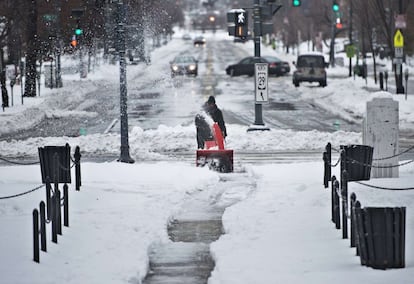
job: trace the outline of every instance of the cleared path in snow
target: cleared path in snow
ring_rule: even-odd
[[[204,189],[190,196],[181,206],[181,210],[174,215],[168,227],[168,232],[171,242],[160,244],[154,244],[150,252],[150,269],[143,283],[148,284],[174,283],[195,284],[207,283],[209,277],[214,267],[214,260],[210,254],[210,248],[209,244],[218,239],[224,232],[221,218],[226,207],[240,201],[232,198],[231,193],[233,189],[238,192],[242,186],[247,194],[255,189],[255,182],[245,173],[232,173],[230,174],[221,174],[220,182],[213,187]]]

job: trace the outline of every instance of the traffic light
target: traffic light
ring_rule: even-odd
[[[336,25],[335,25],[337,29],[342,29],[343,27],[342,23],[340,18],[337,18],[336,21]]]
[[[301,0],[292,0],[292,5],[293,7],[297,7],[301,6]]]
[[[75,35],[77,35],[78,36],[83,34],[83,30],[81,28],[77,27],[75,30]]]
[[[75,35],[73,36],[72,37],[71,42],[71,46],[74,47],[78,46],[77,45],[77,40]]]
[[[235,13],[235,36],[238,37],[244,38],[247,37],[248,33],[248,19],[247,12],[245,11],[240,11]]]
[[[339,12],[339,6],[336,1],[333,1],[332,8],[333,11],[335,12]]]

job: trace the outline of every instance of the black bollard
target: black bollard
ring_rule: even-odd
[[[68,185],[66,184],[65,183],[63,187],[64,197],[64,226],[68,227],[69,225],[69,202],[68,189]]]
[[[34,209],[33,212],[33,260],[38,263],[39,263],[39,253],[40,255],[39,246],[39,214],[37,209]]]
[[[56,216],[55,215],[56,220],[57,230],[57,234],[62,235],[62,230],[61,213],[61,196],[60,191],[59,189],[55,189],[55,195],[56,201],[55,199],[56,212],[55,210]]]
[[[384,76],[386,86],[385,90],[388,91],[388,73],[389,72],[385,71]]]
[[[355,225],[356,231],[356,255],[361,256],[360,261],[361,259],[361,265],[365,265],[366,264],[367,256],[367,250],[365,238],[363,231],[364,225],[363,210],[359,201],[355,201],[355,215],[356,227]]]
[[[323,181],[325,189],[326,187],[327,189],[329,185],[328,176],[328,172],[327,174],[328,168],[327,170],[328,166],[328,160],[327,156],[328,156],[327,152],[323,152],[324,169],[324,181]]]
[[[331,191],[331,220],[334,224],[335,222],[335,188],[334,184],[336,180],[336,176],[332,176]]]
[[[331,163],[332,165],[331,159],[332,153],[331,155],[332,149],[331,143],[329,143],[326,145],[327,159],[328,163],[327,174],[328,181],[331,181],[331,175],[332,177],[331,168]]]
[[[404,73],[405,83],[406,81],[405,92],[405,100],[407,100],[408,88],[408,83],[409,73],[408,69],[405,69]]]
[[[331,145],[329,142],[326,147],[326,151],[323,153],[324,167],[324,187],[327,188],[329,187],[329,181],[331,181]]]
[[[348,223],[347,219],[348,215],[348,183],[347,178],[348,180],[348,175],[346,171],[343,171],[341,177],[341,187],[342,207],[342,231],[343,239],[349,238],[348,237]]]
[[[80,190],[81,182],[81,176],[80,159],[81,159],[80,148],[78,145],[75,149],[75,155],[74,153],[75,163],[75,175],[76,183],[75,188],[78,192]]]
[[[47,215],[47,219],[50,220],[51,220],[51,188],[50,179],[48,176],[46,179],[46,201]]]
[[[40,203],[40,228],[41,246],[41,250],[45,252],[47,251],[46,240],[46,211],[45,204],[42,200]]]
[[[56,207],[56,194],[54,194],[51,199],[51,218],[52,226],[51,224],[52,230],[51,229],[52,234],[52,242],[57,243],[57,221],[56,214],[57,216]]]
[[[340,223],[340,207],[339,202],[340,204],[338,189],[339,191],[339,181],[337,180],[335,180],[334,185],[334,217],[336,228],[336,229],[340,229],[341,228]]]
[[[380,90],[384,90],[384,77],[383,79],[384,75],[383,72],[380,72],[379,74],[379,78]]]
[[[351,229],[350,236],[351,234],[350,241],[350,245],[351,247],[355,247],[355,210],[356,194],[353,192],[350,196],[351,211],[350,216],[351,214],[350,223],[350,231]]]

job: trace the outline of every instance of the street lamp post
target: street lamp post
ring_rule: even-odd
[[[120,157],[118,160],[119,162],[132,163],[136,162],[130,157],[129,151],[128,126],[127,99],[127,91],[126,70],[125,51],[126,53],[125,40],[125,21],[126,15],[125,11],[126,7],[123,2],[123,0],[119,0],[117,5],[118,19],[118,51],[119,55],[120,75],[120,119],[121,125],[120,129],[121,139],[121,149]]]

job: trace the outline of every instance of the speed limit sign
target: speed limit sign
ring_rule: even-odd
[[[268,64],[266,63],[255,63],[255,102],[258,103],[267,103],[268,101]]]

